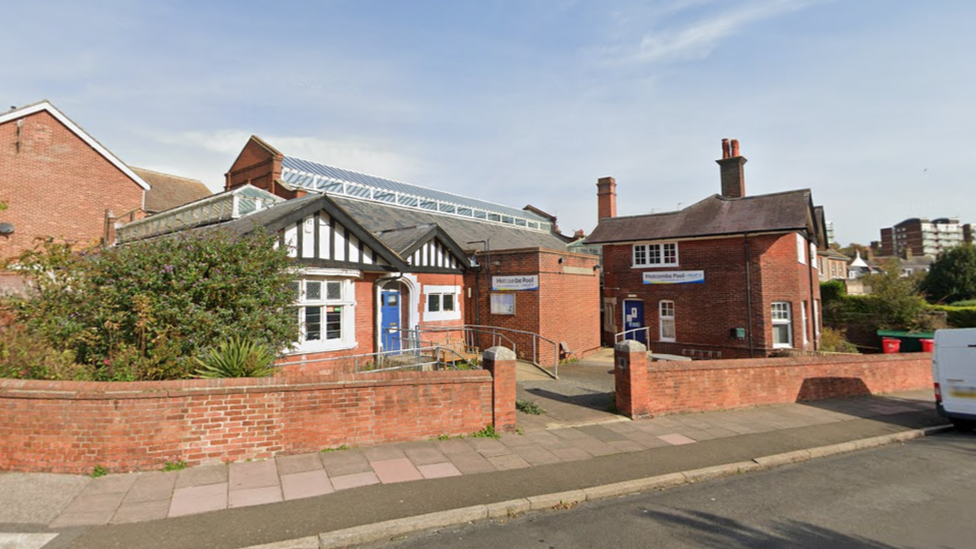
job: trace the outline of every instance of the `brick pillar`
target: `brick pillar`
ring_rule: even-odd
[[[515,407],[516,395],[516,356],[513,350],[499,346],[494,346],[486,350],[483,355],[483,365],[484,369],[491,372],[493,380],[493,421],[496,432],[514,433],[516,429],[516,411]]]
[[[647,367],[647,348],[642,343],[632,340],[626,340],[616,344],[615,349],[615,397],[618,413],[625,415],[633,419],[650,416],[650,394],[649,379]]]

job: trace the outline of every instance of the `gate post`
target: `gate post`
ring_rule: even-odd
[[[516,411],[515,407],[516,395],[516,356],[513,350],[500,346],[495,346],[486,350],[483,355],[483,368],[491,372],[493,381],[493,421],[496,432],[514,433],[516,429]]]
[[[650,416],[650,395],[649,378],[647,367],[647,347],[636,340],[625,340],[616,344],[614,349],[615,365],[614,371],[615,379],[615,399],[618,413],[634,419]]]

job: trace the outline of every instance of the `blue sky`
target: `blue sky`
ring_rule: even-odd
[[[471,1],[169,2],[4,2],[5,19],[17,22],[0,32],[0,101],[3,108],[47,98],[128,164],[201,179],[215,190],[249,135],[256,134],[290,155],[519,207],[530,204],[558,215],[563,231],[591,230],[596,222],[596,179],[616,176],[620,215],[673,210],[719,192],[720,139],[739,138],[746,158],[746,191],[751,195],[809,187],[844,243],[878,240],[878,229],[911,217],[955,216],[976,224],[976,109],[976,66],[970,58],[976,49],[976,3],[968,1],[848,0]]]

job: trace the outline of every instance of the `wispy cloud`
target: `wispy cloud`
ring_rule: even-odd
[[[710,8],[707,16],[680,24],[667,24],[672,15],[693,10],[712,3],[706,0],[680,0],[656,10],[648,24],[655,25],[664,24],[661,28],[644,29],[636,48],[632,41],[605,51],[605,59],[614,63],[656,63],[706,58],[722,41],[741,32],[750,25],[784,14],[798,11],[834,0],[765,0],[744,2],[730,9],[716,13],[716,9]]]

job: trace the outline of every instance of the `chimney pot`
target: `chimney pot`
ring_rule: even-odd
[[[716,161],[720,166],[721,190],[721,196],[729,198],[740,198],[745,196],[744,177],[744,165],[747,160],[739,154],[739,143],[737,139],[722,139],[723,151],[723,158]]]
[[[610,217],[616,217],[616,185],[614,177],[605,177],[598,179],[597,183],[598,191],[598,220]]]

